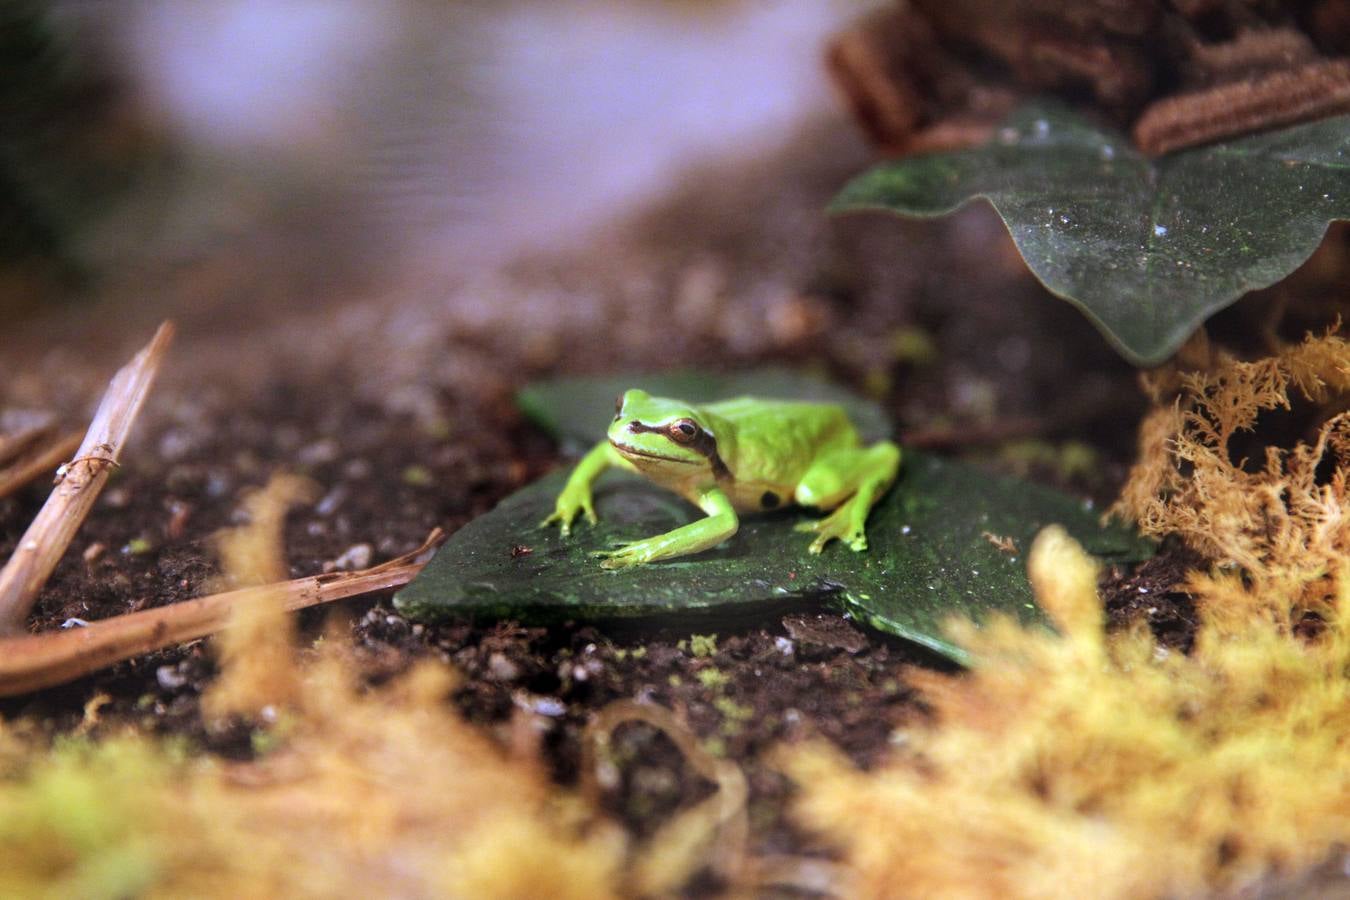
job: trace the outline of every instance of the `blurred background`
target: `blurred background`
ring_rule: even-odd
[[[299,280],[291,285],[388,279],[398,272],[446,278],[536,251],[580,246],[597,227],[668,190],[681,174],[709,160],[754,157],[783,144],[804,122],[835,110],[820,60],[823,41],[863,5],[843,0],[609,0],[422,2],[418,0],[216,0],[208,4],[153,0],[114,4],[82,0],[7,0],[0,13],[0,306],[11,319],[63,300],[147,283],[210,258]],[[206,315],[214,302],[240,302],[197,284],[169,304],[178,315]],[[281,305],[315,303],[315,292],[282,291]]]
[[[285,0],[141,1],[9,0],[0,7],[0,367],[9,404],[77,409],[164,317],[179,324],[178,361],[165,375],[186,397],[183,416],[233,408],[268,384],[294,417],[321,395],[357,402],[437,428],[468,398],[496,410],[523,381],[559,373],[783,364],[836,378],[886,402],[903,431],[1013,417],[1020,433],[1068,433],[1086,420],[1107,423],[1106,439],[1132,421],[1130,372],[1084,319],[1030,278],[999,219],[982,203],[939,221],[905,221],[880,215],[831,218],[823,210],[842,184],[878,158],[826,71],[829,41],[883,3],[852,0]]]

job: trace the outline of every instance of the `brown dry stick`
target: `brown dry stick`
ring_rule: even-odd
[[[0,635],[21,632],[37,596],[87,515],[119,457],[123,445],[149,390],[175,330],[169,321],[161,325],[150,343],[113,377],[75,458],[58,472],[58,482],[0,574]]]
[[[0,414],[0,427],[5,429],[0,435],[0,466],[7,465],[41,440],[50,437],[56,426],[54,416],[48,413],[36,413]]]
[[[120,661],[211,634],[225,625],[236,606],[276,596],[289,612],[358,595],[399,587],[413,580],[445,535],[435,528],[421,546],[410,553],[371,568],[353,572],[321,574],[280,583],[243,588],[166,606],[127,614],[72,629],[21,637],[0,638],[0,696],[11,696],[61,684]]]
[[[0,470],[0,498],[6,497],[38,478],[57,470],[59,464],[71,458],[82,442],[82,437],[77,431],[58,435],[18,456],[14,461]]]

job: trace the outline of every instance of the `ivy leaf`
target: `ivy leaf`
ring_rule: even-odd
[[[978,196],[989,200],[1004,221],[1027,264],[1048,289],[1079,308],[1132,363],[1151,366],[1168,358],[1206,317],[1236,301],[1245,292],[1273,284],[1292,272],[1316,250],[1331,220],[1350,218],[1350,116],[1341,116],[1152,159],[1140,155],[1124,135],[1098,127],[1057,105],[1033,104],[1017,111],[987,145],[963,151],[909,158],[882,164],[847,184],[831,205],[832,211],[883,210],[910,216],[944,216]]]
[[[873,510],[868,522],[869,550],[857,554],[835,542],[817,557],[805,552],[810,537],[791,528],[813,514],[798,508],[743,518],[738,534],[717,548],[687,557],[613,572],[600,569],[592,551],[673,529],[702,515],[679,497],[626,473],[609,472],[598,482],[595,496],[599,525],[577,524],[567,540],[554,528],[539,528],[569,474],[563,469],[525,488],[453,535],[416,581],[396,595],[395,606],[411,618],[431,621],[459,616],[509,617],[544,622],[568,619],[608,619],[702,612],[720,615],[807,600],[828,602],[887,632],[907,638],[961,663],[967,655],[943,636],[941,623],[954,614],[980,619],[999,611],[1025,623],[1044,622],[1033,602],[1022,555],[1041,526],[1062,523],[1096,555],[1118,561],[1146,558],[1151,546],[1119,527],[1099,528],[1096,513],[1069,495],[921,453],[907,452],[896,485]],[[603,436],[616,391],[635,386],[699,402],[740,394],[751,384],[759,396],[841,398],[859,420],[884,427],[885,417],[875,406],[822,382],[777,371],[719,379],[702,375],[576,380],[535,385],[521,394],[522,407],[557,436],[591,444]],[[597,397],[603,397],[598,417],[592,413]]]

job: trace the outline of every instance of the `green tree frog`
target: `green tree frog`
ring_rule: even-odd
[[[707,517],[667,532],[600,553],[603,568],[616,569],[692,554],[715,546],[737,533],[740,513],[768,510],[790,503],[833,512],[796,528],[816,535],[807,550],[819,554],[830,540],[838,538],[855,551],[866,550],[865,522],[870,509],[895,480],[901,456],[898,446],[886,440],[865,447],[843,408],[838,405],[771,400],[745,397],[697,406],[631,389],[620,397],[606,438],[585,455],[570,476],[544,526],[559,524],[565,537],[579,513],[595,524],[591,485],[610,466],[633,471],[689,500],[705,512]]]

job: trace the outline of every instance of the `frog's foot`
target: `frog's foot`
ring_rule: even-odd
[[[650,540],[641,540],[621,544],[617,549],[592,552],[592,556],[601,559],[600,567],[607,570],[615,570],[633,567],[644,564],[652,559],[655,554],[656,549]]]
[[[602,558],[601,567],[610,570],[627,568],[654,561],[686,556],[715,546],[735,534],[738,527],[738,520],[729,500],[719,489],[712,489],[700,499],[700,506],[708,513],[707,517],[685,525],[668,532],[626,544],[614,550],[595,552],[595,556]]]
[[[540,523],[540,528],[546,528],[556,523],[560,525],[561,535],[566,538],[570,535],[572,524],[579,514],[584,514],[586,521],[593,525],[598,523],[598,519],[589,496],[582,499],[573,499],[565,495],[559,497],[553,513]]]
[[[867,541],[862,522],[852,509],[853,501],[842,505],[823,518],[801,523],[795,526],[795,531],[813,533],[817,535],[808,548],[810,554],[820,554],[828,543],[834,539],[840,539],[855,552],[867,550]]]

